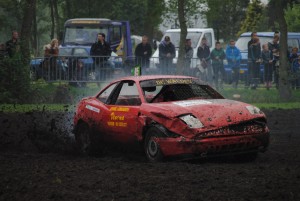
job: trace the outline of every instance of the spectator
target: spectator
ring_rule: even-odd
[[[211,64],[210,53],[210,49],[207,43],[207,39],[202,37],[201,44],[198,48],[197,53],[197,57],[200,59],[201,65],[204,70],[205,74],[203,78],[201,79],[203,79],[208,82],[208,83],[212,85],[213,75]]]
[[[295,89],[300,89],[300,54],[297,59],[294,59],[292,66],[292,72],[294,76],[294,80],[292,82],[292,88]]]
[[[164,40],[159,44],[159,61],[162,74],[170,74],[174,73],[173,64],[173,58],[175,58],[176,54],[175,48],[174,44],[170,41],[170,37],[169,36],[165,36]]]
[[[264,80],[266,89],[269,90],[271,88],[272,84],[273,66],[273,55],[272,51],[269,50],[268,45],[269,44],[263,44],[262,58],[262,59],[264,66]]]
[[[291,54],[289,54],[289,61],[292,66],[293,61],[298,58],[298,48],[297,47],[293,47],[292,50]]]
[[[279,36],[278,34],[274,34],[274,36],[272,42],[269,42],[268,45],[269,50],[272,51],[273,55],[273,66],[274,80],[276,87],[278,90],[279,78],[279,47],[280,49],[279,42]]]
[[[13,31],[12,34],[12,39],[7,41],[6,44],[6,51],[7,51],[10,58],[13,58],[16,54],[20,52],[20,50],[19,35],[17,31]]]
[[[8,51],[7,53],[5,45],[6,44],[2,43],[0,45],[0,60],[4,59],[4,58],[8,57]]]
[[[212,65],[214,76],[214,80],[216,89],[223,88],[223,80],[225,75],[225,71],[223,63],[223,59],[224,60],[226,56],[224,51],[221,46],[221,42],[217,41],[213,50],[210,55],[212,61]],[[219,72],[221,76],[220,79],[220,83],[219,80]]]
[[[232,82],[233,88],[237,89],[236,88],[238,87],[240,66],[241,54],[239,49],[235,46],[235,42],[234,40],[230,40],[230,44],[227,46],[226,51],[226,58],[228,62],[228,66],[232,69],[233,77]]]
[[[191,60],[193,57],[194,51],[193,51],[191,39],[186,39],[185,44],[185,62],[184,71],[186,75],[188,75],[190,71],[191,64]]]
[[[50,43],[44,46],[44,56],[43,69],[47,72],[48,72],[49,79],[55,79],[55,77],[57,69],[57,57],[59,53],[58,42],[58,40],[56,39],[52,39]]]
[[[137,45],[135,49],[135,56],[136,64],[140,66],[142,74],[148,70],[150,62],[150,58],[152,54],[152,48],[149,42],[148,41],[148,37],[144,35],[142,38],[142,42]]]
[[[248,49],[248,73],[247,78],[245,83],[245,87],[248,88],[250,84],[251,79],[250,78],[250,74],[252,73],[251,71],[253,67],[252,56],[250,52],[249,51],[250,47],[254,44],[254,38],[257,38],[257,32],[253,32],[252,31],[251,36],[250,42],[249,40],[247,45]]]
[[[251,86],[251,89],[255,89],[257,88],[260,77],[259,75],[260,73],[261,54],[261,49],[260,42],[258,37],[254,37],[248,47],[248,77],[249,75],[248,84],[252,85]]]
[[[98,33],[97,37],[97,41],[91,46],[90,55],[94,57],[93,58],[95,65],[95,70],[97,77],[98,81],[101,80],[101,81],[107,79],[106,71],[111,69],[106,69],[109,68],[110,68],[110,64],[108,61],[109,57],[110,59],[111,53],[112,51],[109,43],[105,41],[105,34],[103,33]]]

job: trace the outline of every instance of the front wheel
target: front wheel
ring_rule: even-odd
[[[163,155],[160,148],[159,144],[157,143],[155,139],[163,136],[163,134],[159,129],[155,127],[151,127],[147,132],[144,144],[144,149],[147,159],[151,162],[159,162],[163,160]]]

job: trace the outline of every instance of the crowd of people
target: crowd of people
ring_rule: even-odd
[[[265,44],[261,44],[256,32],[252,32],[250,41],[248,43],[248,62],[247,60],[248,71],[245,83],[245,88],[256,89],[262,81],[266,89],[270,89],[273,82],[278,89],[279,65],[279,33],[275,32],[274,35],[273,40]],[[200,61],[200,66],[202,70],[202,79],[218,89],[223,87],[224,78],[225,78],[224,60],[227,60],[228,66],[232,71],[232,87],[236,89],[238,87],[240,79],[241,51],[237,48],[233,39],[229,41],[229,43],[224,50],[221,43],[218,40],[215,44],[215,47],[211,52],[206,38],[202,38],[201,44],[197,50],[197,57]],[[162,74],[173,74],[175,71],[175,67],[173,64],[173,59],[176,55],[175,47],[169,36],[165,36],[159,45],[159,69]],[[300,70],[300,57],[298,54],[298,48],[294,47],[291,52],[287,55],[290,65],[291,84],[293,88],[300,88],[300,80],[299,76]],[[149,68],[149,62],[152,54],[146,54],[151,51],[150,44],[144,41],[136,47],[135,54],[137,63],[143,68]],[[194,75],[191,67],[191,61],[193,57],[193,49],[191,46],[191,39],[186,39],[185,50],[185,65],[184,74],[189,75]],[[261,65],[263,65],[263,74],[264,73],[261,80]],[[147,38],[145,35],[142,39]],[[147,52],[145,49],[147,46]]]
[[[211,52],[206,38],[202,38],[201,44],[197,50],[197,56],[200,61],[200,66],[204,72],[205,76],[201,78],[218,89],[222,88],[225,76],[224,62],[222,61],[227,60],[228,65],[232,72],[232,88],[238,88],[240,77],[241,51],[235,46],[235,40],[231,40],[224,50],[221,43],[218,40],[215,44],[215,47]],[[261,79],[260,73],[260,67],[262,63],[264,67],[263,83],[266,89],[270,89],[273,82],[278,89],[279,65],[279,33],[275,32],[273,40],[265,44],[261,44],[256,32],[251,32],[251,39],[248,43],[248,75],[245,84],[246,88],[256,89],[260,83]],[[91,46],[90,53],[94,61],[95,67],[100,72],[96,72],[98,79],[102,80],[106,78],[107,74],[102,69],[106,69],[110,65],[109,61],[112,51],[110,44],[105,39],[105,33],[98,33],[96,42]],[[159,69],[162,74],[171,74],[175,73],[175,68],[173,64],[173,60],[176,56],[176,52],[175,47],[171,40],[170,36],[165,36],[158,46],[159,52]],[[150,61],[152,54],[152,48],[147,36],[143,35],[141,43],[137,45],[134,52],[135,56],[135,64],[140,66],[142,74],[146,72],[149,67]],[[59,53],[59,43],[57,39],[53,39],[50,43],[44,46],[44,59],[42,63],[42,68],[47,68],[51,72],[50,77],[53,77],[58,64],[63,64],[64,60],[57,62],[57,57]],[[12,38],[5,43],[0,45],[0,58],[7,57],[13,58],[20,50],[19,35],[17,31],[12,31]],[[299,76],[300,70],[300,57],[298,54],[298,48],[294,47],[291,52],[287,55],[291,66],[290,70],[293,77],[291,82],[292,88],[300,88],[300,80]],[[189,75],[193,75],[192,69],[190,68],[194,53],[192,46],[191,38],[185,40],[184,74]],[[70,63],[76,68],[68,68],[75,72],[83,68],[83,63],[78,60]],[[74,79],[80,79],[79,73],[74,74]]]

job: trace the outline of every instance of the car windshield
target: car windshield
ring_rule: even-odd
[[[187,37],[185,38],[191,39],[192,45],[192,46],[194,49],[197,45],[201,36],[202,32],[188,32]],[[180,32],[168,32],[164,35],[167,36],[169,36],[171,40],[171,41],[177,49],[178,47],[179,49],[180,37]]]
[[[248,43],[251,39],[251,37],[249,36],[243,37],[245,36],[241,37],[236,41],[236,47],[241,51],[246,51],[247,53],[248,49]],[[261,46],[264,44],[265,44],[272,41],[272,37],[265,37],[259,36],[259,38]]]
[[[224,99],[221,95],[209,86],[203,83],[198,80],[196,80],[189,78],[166,78],[162,79],[158,79],[143,81],[140,82],[143,92],[145,99],[148,103],[153,103],[173,101],[187,100],[196,99]]]

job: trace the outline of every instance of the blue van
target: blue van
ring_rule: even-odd
[[[241,51],[241,55],[242,59],[241,58],[240,73],[240,79],[244,81],[245,81],[248,75],[248,43],[251,39],[251,32],[246,32],[242,34],[241,34],[237,41],[236,42],[236,47]],[[300,33],[288,32],[288,50],[291,52],[292,47],[297,47],[299,51],[300,47]],[[257,36],[259,37],[261,46],[266,43],[271,42],[272,42],[274,34],[274,32],[257,32]],[[225,62],[225,70],[226,74],[225,79],[228,82],[230,82],[232,75],[232,74],[231,70]],[[261,65],[261,79],[263,76],[263,65]],[[300,52],[297,53],[300,54]]]

